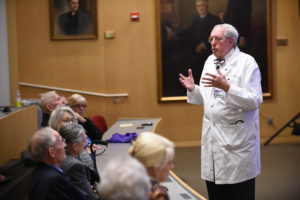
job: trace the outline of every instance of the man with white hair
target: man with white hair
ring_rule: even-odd
[[[84,199],[90,199],[87,193],[81,190],[71,183],[69,179],[63,172],[60,168],[61,163],[66,159],[65,149],[66,145],[64,141],[57,131],[49,127],[41,129],[34,134],[29,141],[28,148],[32,159],[37,163],[35,168],[32,173],[30,178],[29,193],[29,200],[52,200],[63,199],[67,200]]]
[[[47,127],[50,117],[50,115],[55,108],[59,105],[65,105],[65,103],[62,97],[58,95],[55,91],[51,91],[44,93],[40,94],[40,98],[39,105],[43,113],[43,117],[41,125],[43,127]]]
[[[101,198],[101,199],[110,200],[148,200],[150,191],[150,179],[144,166],[136,159],[130,156],[126,155],[127,156],[119,156],[112,158],[103,170],[101,183],[98,186],[97,190]]]
[[[261,80],[261,76],[259,68],[253,57],[240,51],[237,46],[238,34],[237,30],[231,25],[227,24],[219,24],[214,27],[208,39],[211,44],[213,54],[206,60],[199,85],[195,85],[191,69],[189,69],[187,78],[181,74],[179,79],[183,86],[187,89],[188,103],[204,105],[204,112],[202,128],[201,165],[201,176],[206,182],[209,198],[215,200],[223,199],[238,200],[255,200],[255,178],[260,172],[261,165],[260,160],[259,110],[259,108],[263,101],[262,97]]]

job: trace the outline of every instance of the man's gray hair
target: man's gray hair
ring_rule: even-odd
[[[51,104],[55,99],[54,99],[54,95],[57,94],[56,91],[48,91],[50,92],[42,93],[40,95],[39,105],[41,109],[45,114],[46,112],[46,106],[47,104]]]
[[[214,26],[217,27],[224,27],[225,29],[224,34],[226,38],[232,38],[234,39],[234,43],[233,47],[236,48],[238,40],[239,34],[236,28],[233,26],[229,24],[223,23],[225,24],[219,24]]]
[[[83,138],[82,133],[85,134],[85,129],[79,124],[65,124],[60,128],[59,132],[62,137],[63,138],[64,138],[67,145],[67,149],[69,149],[75,143],[79,144],[82,142]]]
[[[55,130],[59,131],[61,121],[63,117],[64,112],[68,112],[69,113],[73,116],[74,120],[77,120],[77,118],[74,112],[70,107],[66,106],[59,106],[51,113],[49,121],[49,126]]]
[[[44,160],[46,153],[49,148],[49,147],[54,146],[57,140],[57,138],[53,133],[54,130],[52,128],[48,127],[38,130],[29,140],[28,145],[28,149],[30,153],[32,160],[36,161],[37,162],[41,162]]]
[[[136,159],[129,156],[125,156],[121,157],[119,156],[114,158],[108,163],[101,174],[101,182],[98,186],[97,190],[102,199],[109,200],[147,200],[150,189],[150,179],[144,166]]]

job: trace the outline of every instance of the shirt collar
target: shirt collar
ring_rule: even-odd
[[[226,61],[230,60],[230,59],[235,51],[239,51],[239,48],[237,47],[233,48],[232,48],[230,52],[224,57]]]
[[[198,17],[200,17],[200,19],[203,19],[208,15],[206,14]]]
[[[62,173],[63,173],[63,170],[57,166],[49,164],[48,163],[49,166],[57,170]]]

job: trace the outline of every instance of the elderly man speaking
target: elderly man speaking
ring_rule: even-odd
[[[226,24],[219,24],[214,27],[208,40],[211,44],[213,54],[206,60],[199,85],[195,85],[191,69],[189,69],[187,78],[181,74],[179,79],[183,86],[187,89],[188,103],[204,105],[204,112],[202,130],[201,176],[205,180],[210,200],[228,199],[233,200],[255,200],[255,178],[260,172],[261,165],[260,160],[259,108],[262,103],[261,76],[258,65],[253,57],[240,51],[237,46],[238,32],[232,25]]]

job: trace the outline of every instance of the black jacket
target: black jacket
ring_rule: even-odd
[[[81,190],[72,184],[67,176],[53,167],[49,165],[42,163],[38,163],[36,167],[33,171],[30,178],[29,193],[29,200],[78,200],[76,199],[90,200],[90,199],[87,193]]]

